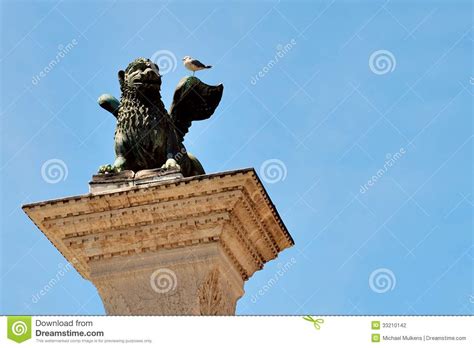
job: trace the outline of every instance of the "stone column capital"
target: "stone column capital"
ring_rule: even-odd
[[[243,295],[243,283],[269,261],[277,257],[281,251],[293,245],[292,239],[253,168],[187,178],[181,178],[175,175],[168,181],[152,177],[135,182],[128,178],[125,186],[120,180],[90,183],[94,193],[24,205],[23,209],[38,227],[67,260],[74,260],[73,265],[84,278],[91,281],[97,288],[108,314],[234,314],[236,301]]]

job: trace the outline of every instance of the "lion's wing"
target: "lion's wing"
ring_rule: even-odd
[[[204,120],[209,118],[213,114],[219,103],[222,97],[224,85],[211,86],[204,83],[195,77],[186,77],[181,79],[177,86],[173,97],[173,101],[169,113],[176,128],[181,141],[183,140],[184,136],[188,131],[192,121]]]

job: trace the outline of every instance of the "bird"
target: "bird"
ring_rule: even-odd
[[[194,59],[193,58],[189,56],[185,56],[182,60],[184,65],[188,70],[193,71],[193,77],[195,73],[195,72],[200,70],[207,69],[211,68],[213,66],[209,65],[206,65],[202,63],[198,60]]]

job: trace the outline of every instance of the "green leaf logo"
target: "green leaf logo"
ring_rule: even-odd
[[[31,338],[31,316],[8,316],[7,319],[7,337],[12,340],[18,343],[21,343]]]
[[[324,319],[320,318],[315,319],[309,315],[303,317],[304,320],[312,322],[315,329],[320,330],[321,326],[324,322]]]

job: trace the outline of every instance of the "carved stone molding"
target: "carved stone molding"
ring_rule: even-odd
[[[77,259],[74,266],[83,277],[93,282],[97,288],[108,314],[234,314],[236,301],[243,295],[243,284],[255,272],[263,268],[265,263],[277,257],[281,251],[293,245],[293,241],[253,168],[234,171],[165,181],[161,180],[140,181],[139,186],[129,182],[125,188],[119,183],[96,189],[101,192],[24,205],[23,209],[57,249],[69,260]],[[171,269],[177,280],[177,287],[168,293],[156,292],[150,284],[150,277],[159,269]]]
[[[221,277],[218,269],[217,268],[210,271],[207,277],[199,289],[199,294],[200,315],[214,315],[233,314],[235,304],[233,305],[228,303],[227,298],[223,292],[221,282]]]

